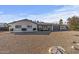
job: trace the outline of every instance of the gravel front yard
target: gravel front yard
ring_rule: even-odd
[[[61,46],[67,51],[65,52],[69,54],[70,53],[74,54],[72,53],[79,53],[79,50],[75,50],[71,48],[74,44],[73,41],[75,41],[79,42],[79,32],[77,31],[63,31],[61,32],[52,32],[46,35],[44,33],[39,35],[38,33],[38,35],[34,34],[36,35],[32,34],[28,35],[29,34],[20,35],[12,33],[6,32],[0,32],[0,53],[4,53],[8,54],[6,53],[15,54],[26,54],[24,53],[29,54],[47,54],[48,52],[49,47],[54,46]]]

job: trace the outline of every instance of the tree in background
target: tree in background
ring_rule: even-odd
[[[69,28],[71,30],[79,30],[79,17],[77,16],[72,16],[74,17],[70,17],[67,19]]]
[[[60,26],[61,25],[63,25],[63,20],[61,18],[59,21]]]

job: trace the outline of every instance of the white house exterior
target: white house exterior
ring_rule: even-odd
[[[40,22],[35,22],[27,19],[23,19],[23,20],[16,21],[9,23],[9,31],[14,32],[30,32],[43,31],[60,31],[67,30],[67,25],[62,25],[50,23]]]
[[[9,30],[12,32],[33,32],[37,31],[37,24],[36,23],[31,21],[31,20],[24,19],[22,20],[16,21],[9,24],[10,25]]]

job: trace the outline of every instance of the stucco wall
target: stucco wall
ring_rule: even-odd
[[[24,32],[25,31],[23,31],[20,29],[25,28],[28,30],[26,31],[25,32],[32,32],[33,32],[33,28],[35,28],[37,29],[37,24],[27,21],[20,21],[22,22],[17,22],[12,24],[8,24],[10,25],[9,30],[12,28],[15,30],[12,32]],[[17,25],[21,25],[22,27],[17,29],[14,27]],[[31,28],[29,28],[26,26],[31,25],[33,27]],[[36,29],[35,31],[37,31]]]

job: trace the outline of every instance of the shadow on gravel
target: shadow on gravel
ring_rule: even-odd
[[[79,37],[79,35],[73,35],[78,37]]]
[[[15,32],[12,34],[19,35],[48,35],[52,32],[48,31],[41,31],[39,32]]]

